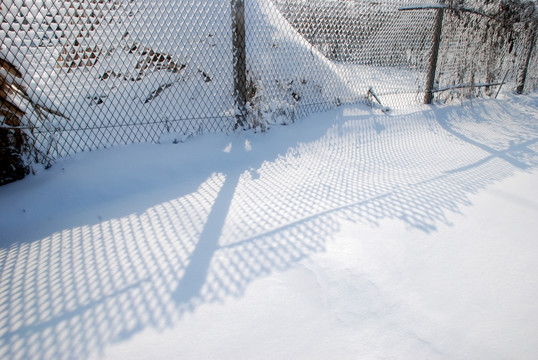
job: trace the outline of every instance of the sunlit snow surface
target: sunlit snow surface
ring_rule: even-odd
[[[213,134],[192,138],[181,144],[138,144],[79,154],[27,179],[0,187],[0,359],[172,358],[187,359],[381,359],[533,359],[538,357],[538,280],[536,235],[538,206],[538,95],[467,101],[461,105],[437,107],[419,106],[386,114],[366,106],[344,107],[305,118],[289,126],[277,126],[264,133]]]

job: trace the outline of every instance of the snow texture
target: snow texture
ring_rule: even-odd
[[[536,239],[538,203],[538,95],[466,102],[461,106],[416,107],[384,113],[368,106],[346,106],[262,133],[217,134],[181,139],[182,143],[126,145],[76,155],[39,174],[0,188],[0,357],[4,359],[144,359],[152,358],[293,359],[535,359],[538,355],[538,279]]]

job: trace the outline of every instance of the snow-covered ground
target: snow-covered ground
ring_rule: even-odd
[[[179,144],[137,144],[78,154],[23,180],[0,188],[0,359],[10,359],[424,359],[538,359],[538,221],[538,93],[527,96],[466,102],[462,105],[435,107],[418,106],[385,114],[365,106],[347,106],[305,118],[289,126],[277,126],[264,133],[207,134]]]

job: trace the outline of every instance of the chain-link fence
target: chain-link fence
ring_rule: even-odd
[[[516,89],[521,86],[534,87],[537,82],[537,56],[534,50],[536,19],[534,3],[524,4],[511,0],[511,9],[502,1],[475,2],[453,1],[417,5],[411,0],[389,0],[378,2],[358,0],[33,0],[5,0],[1,3],[0,52],[1,107],[0,150],[1,183],[24,175],[30,162],[48,163],[58,157],[114,145],[138,142],[178,142],[193,134],[211,131],[230,131],[243,126],[264,128],[270,124],[290,122],[310,112],[321,111],[341,104],[373,100],[393,107],[421,101],[430,94],[443,101],[459,96],[474,96],[477,92],[494,95],[502,85]]]

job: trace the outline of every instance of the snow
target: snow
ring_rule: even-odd
[[[518,97],[509,95],[496,100],[474,100],[451,106],[416,106],[384,113],[378,107],[348,106],[313,115],[288,126],[275,126],[263,133],[212,134],[176,139],[179,144],[133,144],[77,154],[27,179],[0,187],[0,359],[146,359],[151,358],[296,359],[535,359],[538,355],[538,304],[537,234],[538,94]]]

